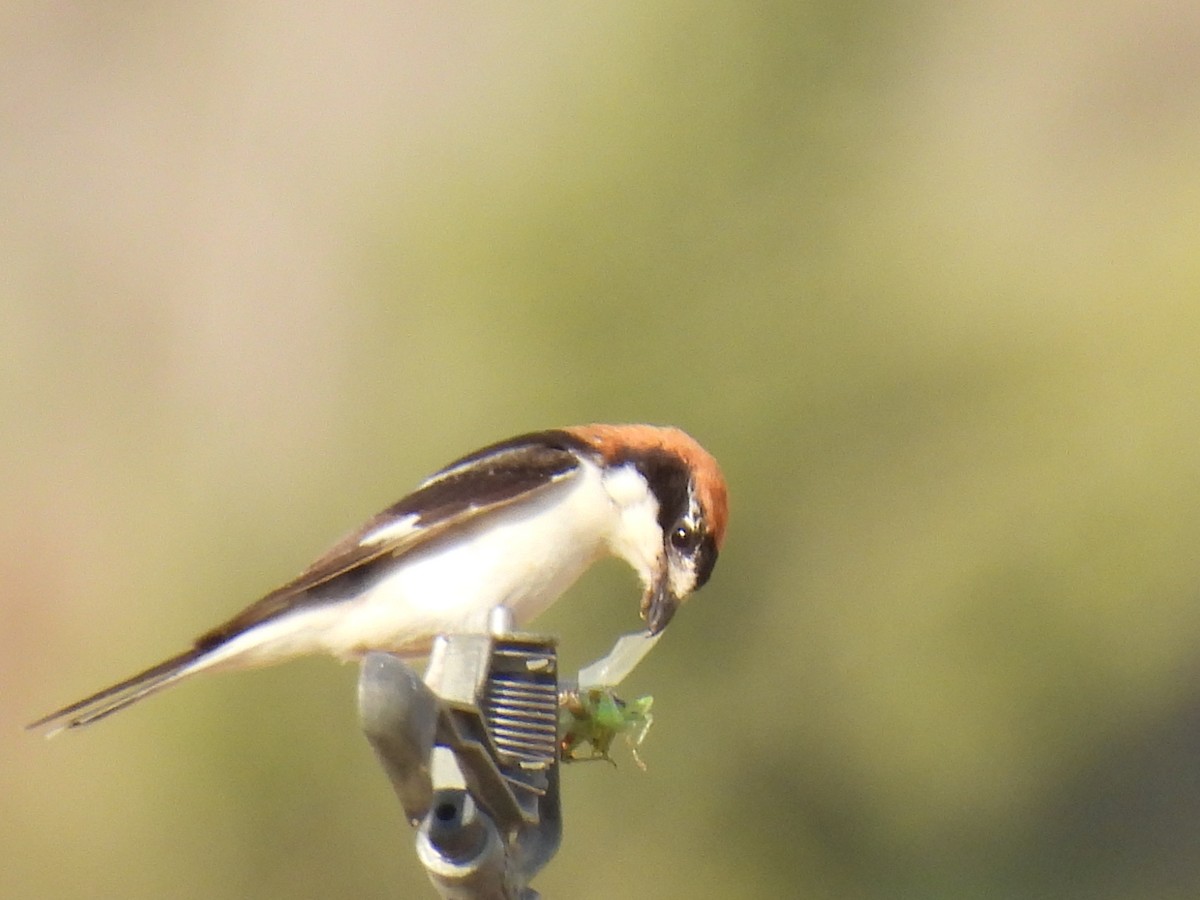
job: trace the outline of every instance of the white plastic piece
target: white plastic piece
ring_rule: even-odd
[[[578,683],[580,688],[603,687],[615,687],[630,674],[661,638],[662,632],[652,637],[647,630],[624,635],[618,639],[610,652],[604,657],[581,669],[578,674]]]

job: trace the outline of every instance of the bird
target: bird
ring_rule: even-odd
[[[728,512],[727,484],[716,459],[688,434],[674,426],[589,424],[532,432],[485,446],[446,465],[408,494],[341,540],[295,577],[196,639],[188,650],[30,723],[27,728],[52,734],[93,723],[201,672],[252,668],[318,653],[353,661],[374,650],[411,658],[425,657],[438,634],[486,632],[489,614],[497,606],[507,607],[520,628],[548,608],[596,561],[610,555],[627,561],[642,582],[639,612],[651,636],[664,630],[681,604],[709,580],[724,541]]]

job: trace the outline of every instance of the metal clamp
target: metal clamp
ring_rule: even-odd
[[[527,883],[558,851],[562,828],[558,775],[557,711],[558,703],[557,647],[553,638],[513,632],[511,613],[500,607],[493,612],[490,634],[444,635],[435,641],[424,680],[400,658],[384,653],[369,653],[361,665],[358,700],[361,726],[391,782],[410,823],[418,828],[417,852],[436,890],[445,898],[496,898],[500,900],[533,900],[538,896]]]

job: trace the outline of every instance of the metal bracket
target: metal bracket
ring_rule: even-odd
[[[607,656],[581,670],[576,681],[560,680],[555,639],[514,631],[511,611],[499,606],[491,614],[488,634],[450,634],[436,638],[423,679],[400,658],[380,651],[367,654],[361,665],[358,700],[361,727],[391,782],[410,824],[417,829],[417,853],[439,895],[456,900],[536,900],[538,895],[527,884],[557,853],[562,833],[558,716],[560,692],[618,685],[649,652],[661,637],[639,632],[622,636]]]
[[[532,900],[538,896],[527,883],[557,853],[562,829],[558,774],[557,713],[558,701],[557,647],[553,638],[513,632],[511,613],[500,607],[492,614],[492,634],[447,635],[436,638],[424,680],[400,658],[382,652],[368,654],[361,665],[358,702],[361,727],[393,785],[410,824],[418,828],[417,851],[435,887],[443,897]]]

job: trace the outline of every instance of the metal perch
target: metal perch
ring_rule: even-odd
[[[575,684],[559,685],[556,641],[550,637],[514,632],[511,612],[499,606],[492,613],[489,634],[447,634],[435,640],[424,679],[402,660],[387,653],[368,653],[361,666],[358,700],[361,726],[391,782],[410,823],[417,828],[416,852],[440,896],[459,900],[537,900],[529,881],[553,858],[561,841],[562,825],[559,786],[558,704],[560,688],[575,689]],[[618,684],[658,640],[641,632],[621,638],[608,656],[580,672],[579,686]]]

